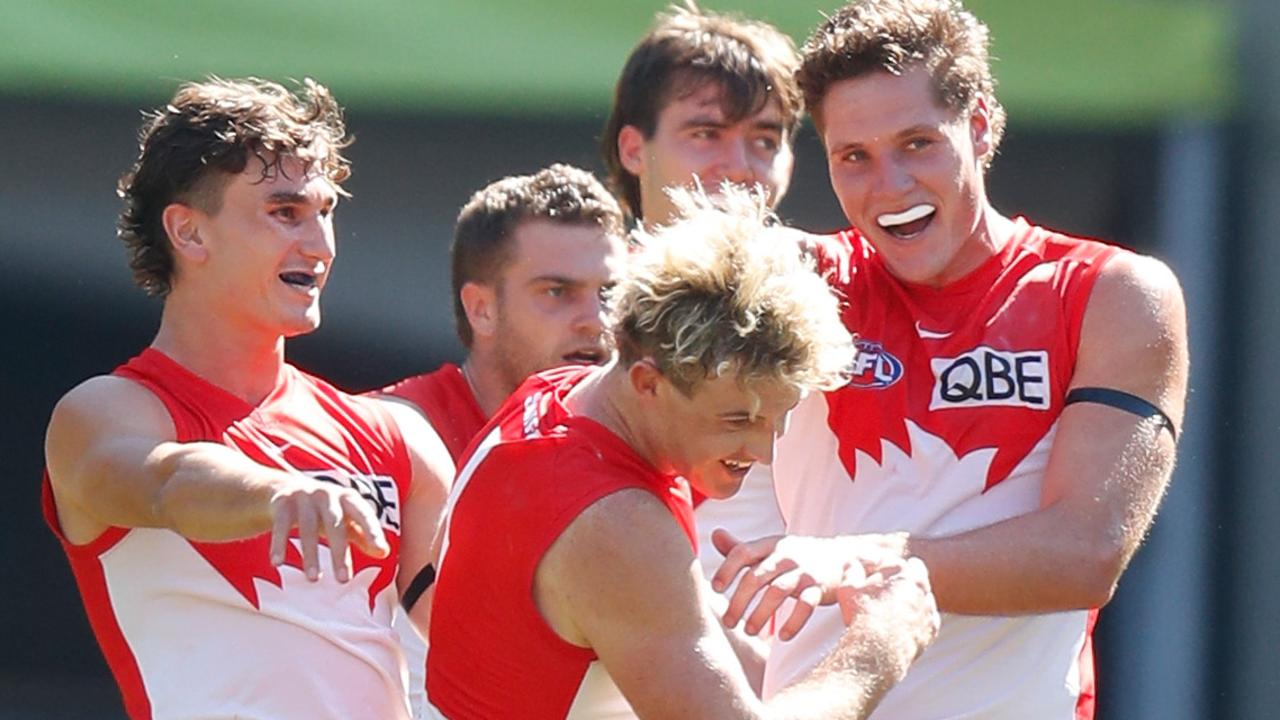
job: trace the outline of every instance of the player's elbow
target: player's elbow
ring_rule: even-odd
[[[1079,576],[1081,581],[1078,587],[1080,595],[1078,605],[1083,608],[1100,608],[1109,603],[1113,597],[1130,555],[1123,543],[1115,542],[1102,542],[1092,547]]]

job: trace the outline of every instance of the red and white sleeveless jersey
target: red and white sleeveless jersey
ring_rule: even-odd
[[[427,695],[437,714],[455,720],[474,718],[586,718],[633,717],[632,712],[593,650],[566,642],[547,624],[533,600],[533,582],[538,563],[551,544],[582,511],[605,496],[630,487],[646,490],[663,502],[694,545],[692,505],[685,480],[660,473],[615,434],[591,419],[572,415],[562,402],[568,391],[599,368],[565,367],[532,376],[507,400],[464,461],[449,500],[432,612],[427,665]]]
[[[459,366],[446,363],[433,372],[405,378],[380,390],[379,394],[393,396],[411,402],[421,410],[444,443],[456,466],[470,442],[484,426],[487,420],[476,399],[474,393]]]
[[[296,539],[289,545],[284,566],[274,567],[269,560],[269,533],[235,542],[197,543],[166,529],[112,527],[87,545],[73,545],[62,536],[47,475],[44,481],[44,514],[68,555],[94,633],[123,694],[130,718],[226,717],[253,718],[406,718],[405,668],[392,627],[401,511],[412,473],[404,444],[392,418],[373,401],[352,397],[286,364],[272,393],[256,407],[203,380],[158,351],[149,348],[114,372],[154,392],[169,411],[179,441],[213,441],[233,447],[260,464],[299,472],[356,489],[376,509],[392,551],[386,559],[375,560],[352,547],[353,577],[345,584],[333,579],[328,548],[321,547],[320,562],[325,574],[317,583],[306,579]]]
[[[949,536],[1036,510],[1057,422],[1073,373],[1084,311],[1099,269],[1117,250],[1101,243],[1058,235],[1018,219],[1014,236],[998,254],[963,279],[940,289],[913,285],[892,277],[870,244],[852,231],[825,240],[819,250],[821,267],[845,298],[844,324],[857,335],[854,376],[847,387],[805,398],[793,413],[774,460],[775,484],[788,533],[822,536],[904,530],[923,537]],[[941,632],[899,685],[884,698],[873,718],[922,720],[956,718],[1063,720],[1093,716],[1092,654],[1089,642],[1094,612],[1080,611],[1018,617],[944,616]],[[774,644],[766,672],[765,691],[769,696],[811,669],[835,642],[843,627],[838,610],[823,607],[793,641]]]

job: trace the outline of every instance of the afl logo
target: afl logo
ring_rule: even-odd
[[[853,362],[849,387],[872,389],[881,389],[889,387],[896,383],[903,375],[903,363],[890,353],[878,342],[858,338],[855,342],[856,353]]]

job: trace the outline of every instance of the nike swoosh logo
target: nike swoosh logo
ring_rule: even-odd
[[[915,328],[918,335],[921,339],[927,339],[934,340],[945,339],[951,336],[953,333],[949,332],[943,333],[938,333],[923,329],[919,321],[915,322]]]

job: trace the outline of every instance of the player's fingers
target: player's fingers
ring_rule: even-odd
[[[297,510],[298,514],[297,520],[299,541],[301,546],[304,573],[312,581],[318,580],[320,575],[317,546],[319,542],[318,535],[319,520],[311,496],[300,499]]]
[[[347,582],[351,574],[351,568],[348,550],[348,543],[347,524],[343,516],[343,511],[339,497],[329,495],[326,502],[320,507],[324,533],[327,539],[331,557],[331,563],[336,579],[340,582]]]
[[[822,600],[822,590],[820,586],[814,584],[802,588],[797,594],[793,609],[787,620],[778,631],[779,638],[784,641],[792,639],[803,627],[812,615],[815,609]]]
[[[727,556],[731,550],[741,542],[727,530],[723,528],[717,528],[712,531],[711,537],[712,543],[716,550],[723,556]]]
[[[757,594],[763,589],[767,588],[782,573],[795,567],[794,563],[788,560],[769,557],[752,568],[739,579],[724,615],[726,627],[733,627],[744,614]]]
[[[743,569],[753,566],[769,556],[777,545],[778,536],[772,536],[749,542],[739,542],[728,550],[724,561],[712,577],[711,582],[712,588],[717,592],[723,592],[732,585],[734,580]]]
[[[370,504],[353,492],[342,496],[341,502],[349,528],[354,531],[350,535],[350,539],[365,553],[374,558],[383,558],[390,554],[390,547],[377,517]]]
[[[802,582],[801,574],[796,570],[780,574],[772,579],[761,593],[751,613],[746,619],[744,626],[744,632],[753,636],[758,634],[773,616],[784,600],[797,594],[797,589]]]
[[[279,497],[271,500],[271,510],[273,518],[270,548],[270,556],[273,566],[279,566],[284,564],[289,533],[294,525],[295,517],[293,510],[293,504],[285,498]]]

